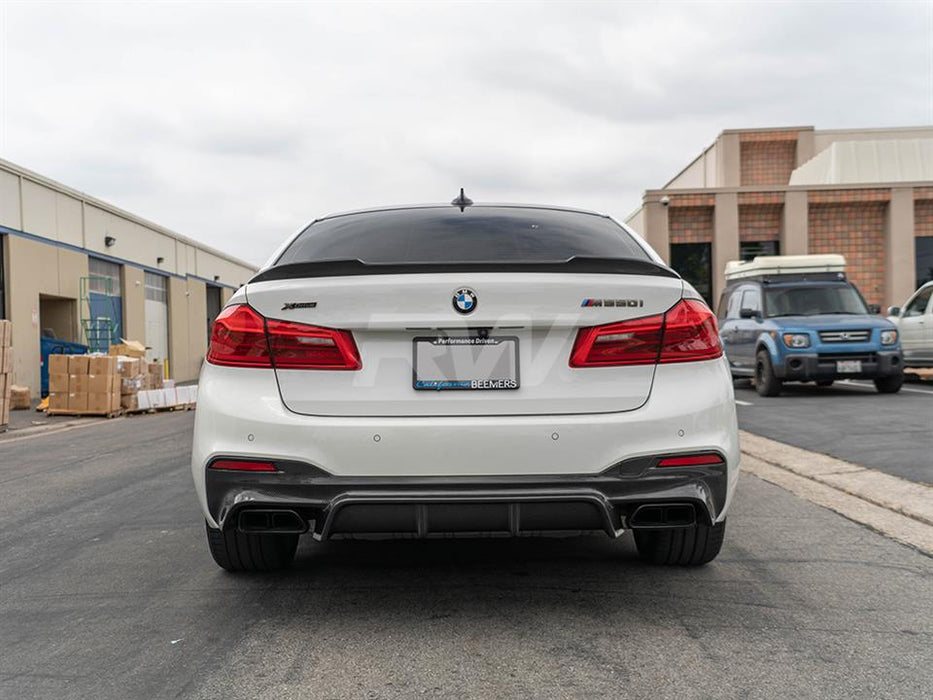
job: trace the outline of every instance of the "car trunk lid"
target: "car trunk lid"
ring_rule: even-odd
[[[579,328],[664,313],[682,297],[683,282],[673,276],[644,274],[466,273],[357,275],[251,281],[246,290],[249,304],[265,317],[351,331],[363,362],[359,371],[275,370],[282,401],[291,410],[301,414],[335,416],[543,415],[627,411],[643,406],[650,394],[655,365],[571,368],[568,360]],[[414,389],[413,362],[416,338],[516,338],[517,345],[519,389],[421,391]],[[455,309],[455,293],[466,289],[475,294],[475,307],[464,315]]]

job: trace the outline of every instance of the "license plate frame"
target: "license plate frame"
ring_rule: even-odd
[[[439,336],[419,336],[412,339],[412,388],[417,391],[512,391],[520,388],[519,338],[515,336]],[[511,344],[513,353],[511,364],[515,376],[495,377],[471,377],[467,378],[455,377],[429,379],[419,378],[419,345],[428,344],[434,347],[444,346],[454,353],[456,349],[494,346]],[[451,356],[451,362],[456,360]],[[504,351],[509,351],[505,346]]]
[[[861,360],[838,360],[836,363],[836,371],[840,374],[857,374],[862,372],[862,364]]]

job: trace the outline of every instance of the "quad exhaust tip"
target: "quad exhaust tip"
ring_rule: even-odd
[[[251,509],[240,512],[237,521],[239,531],[244,533],[259,534],[300,534],[308,531],[308,522],[295,511],[286,509]]]
[[[638,506],[629,518],[629,528],[661,528],[688,527],[696,524],[696,511],[693,505],[689,503],[671,503],[667,504],[649,504]]]

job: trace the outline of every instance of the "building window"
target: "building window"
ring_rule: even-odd
[[[711,305],[712,290],[711,243],[680,243],[670,245],[671,255],[671,267],[679,273],[686,281],[690,283],[707,302]]]
[[[145,272],[145,297],[147,300],[160,302],[164,303],[167,302],[167,277],[149,272]]]
[[[768,256],[780,254],[780,244],[778,240],[770,240],[768,241],[749,241],[740,243],[740,259],[747,262],[757,256]]]
[[[121,265],[97,258],[90,257],[88,260],[89,268],[89,278],[88,291],[103,294],[120,296],[121,292]]]
[[[933,280],[933,236],[923,236],[915,238],[916,274],[916,283],[918,288],[922,285]]]

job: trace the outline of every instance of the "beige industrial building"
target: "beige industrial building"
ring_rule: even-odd
[[[106,351],[109,342],[120,337],[138,340],[147,346],[148,359],[165,364],[169,376],[179,381],[195,379],[207,350],[209,325],[231,294],[254,274],[256,267],[4,160],[0,160],[0,316],[13,322],[13,382],[30,387],[34,397],[41,392],[42,347],[50,348],[53,339],[75,342]]]
[[[725,262],[765,254],[839,253],[846,256],[849,274],[870,304],[901,305],[920,284],[933,278],[933,128],[846,130],[819,130],[809,127],[727,130],[664,187],[645,191],[642,204],[626,221],[713,303],[724,286]]]

